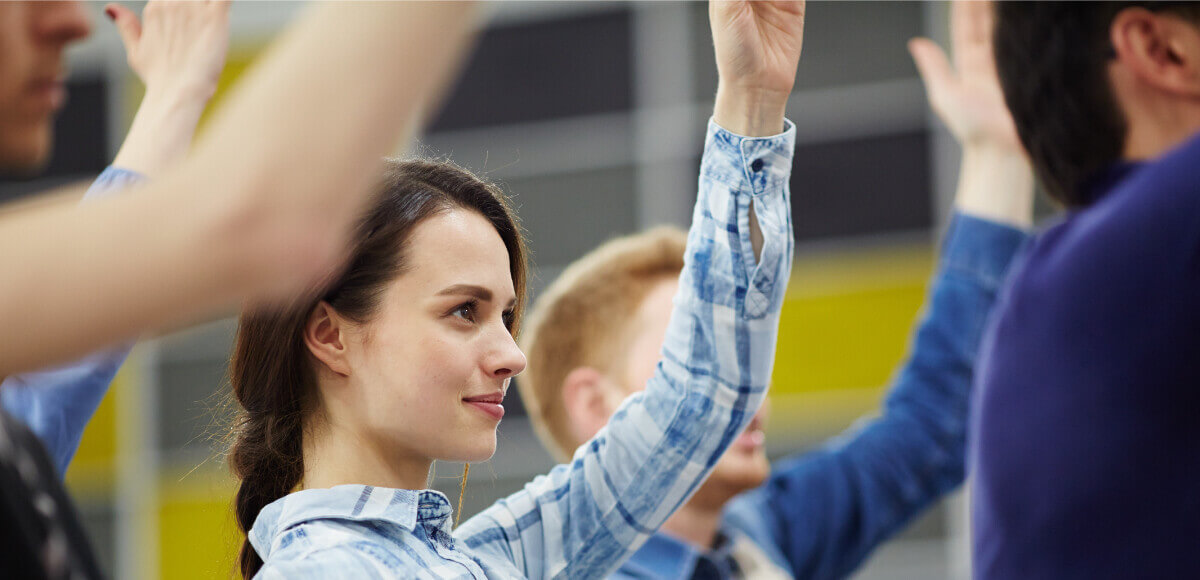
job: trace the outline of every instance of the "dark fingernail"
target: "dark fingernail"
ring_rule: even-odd
[[[114,9],[107,7],[103,10],[105,14],[110,20],[115,21],[115,17],[116,17]]]

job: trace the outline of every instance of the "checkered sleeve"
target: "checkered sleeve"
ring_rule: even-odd
[[[753,139],[732,134],[710,121],[700,171],[698,195],[688,236],[685,264],[657,371],[643,392],[629,398],[595,437],[579,448],[570,464],[560,465],[465,523],[454,534],[475,551],[509,559],[529,578],[603,578],[635,551],[700,484],[732,441],[745,427],[765,397],[774,358],[780,312],[793,254],[789,183],[795,135],[794,125],[787,121],[783,134]],[[750,211],[755,213],[764,241],[756,259],[750,238]]]

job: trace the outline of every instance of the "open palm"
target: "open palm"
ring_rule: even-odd
[[[713,0],[709,5],[710,20],[715,46],[717,67],[723,83],[730,83],[740,88],[790,94],[793,85],[802,47],[805,6],[805,1]]]
[[[964,144],[985,144],[1021,150],[1011,115],[1006,107],[996,71],[992,47],[994,23],[993,7],[990,2],[955,1],[951,7],[951,31],[953,54],[953,67],[941,48],[931,40],[923,38],[911,40],[909,47],[925,85],[930,105],[959,141]]]

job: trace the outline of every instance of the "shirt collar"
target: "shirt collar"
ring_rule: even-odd
[[[637,571],[645,577],[676,580],[686,580],[692,577],[698,561],[701,557],[716,559],[722,559],[730,556],[733,543],[725,532],[719,531],[712,551],[703,551],[688,543],[662,532],[652,535],[647,541],[622,567]]]
[[[452,528],[452,510],[448,500],[442,493],[432,490],[408,490],[359,485],[341,485],[326,489],[310,489],[292,493],[269,504],[261,510],[249,534],[249,540],[264,561],[268,556],[275,538],[291,527],[308,521],[324,519],[358,521],[387,521],[412,532],[419,523],[433,536],[437,530],[449,535]]]

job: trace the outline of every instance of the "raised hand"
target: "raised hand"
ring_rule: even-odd
[[[104,11],[115,23],[125,48],[129,65],[147,87],[147,91],[168,89],[179,90],[187,89],[201,92],[207,99],[215,88],[226,59],[229,34],[229,0],[211,1],[149,2],[143,12],[144,22],[140,22],[137,15],[127,8],[118,4],[108,4]]]
[[[218,0],[170,2],[155,0],[146,4],[141,22],[130,9],[118,4],[107,4],[105,12],[117,27],[126,50],[128,64],[146,86],[146,94],[114,164],[146,174],[153,174],[185,156],[201,114],[214,92],[226,58],[229,35],[229,1]]]
[[[990,2],[958,1],[951,5],[951,35],[953,54],[953,65],[939,46],[927,37],[910,40],[909,48],[925,85],[930,105],[963,146],[979,145],[995,146],[1017,151],[1022,149],[1000,87],[992,51],[992,37],[994,26],[993,8]]]
[[[714,42],[717,67],[720,77],[715,115],[719,124],[734,132],[754,136],[774,134],[782,130],[783,112],[794,83],[802,46],[805,11],[805,1],[789,1],[711,0],[709,6],[710,23]]]
[[[1006,107],[997,76],[992,49],[992,37],[994,26],[993,8],[990,2],[960,1],[951,5],[951,34],[953,46],[953,67],[942,50],[929,39],[920,38],[910,41],[909,47],[925,85],[931,106],[964,148],[955,202],[956,208],[964,213],[1020,227],[1032,226],[1033,188],[1032,169],[1017,136],[1011,115]]]

